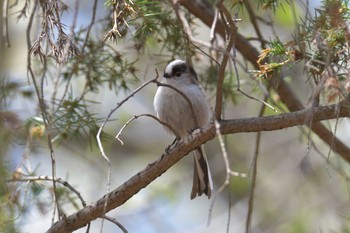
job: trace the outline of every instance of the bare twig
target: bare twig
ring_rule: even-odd
[[[107,116],[103,123],[101,125],[96,136],[96,137],[100,151],[104,159],[110,164],[110,160],[109,159],[105,153],[101,142],[100,136],[104,127],[109,120],[112,114],[117,110],[127,101],[146,86],[150,84],[151,83],[155,83],[159,76],[158,73],[158,71],[156,69],[156,74],[157,74],[156,78],[153,79],[146,82],[136,89],[128,96],[120,102],[119,102],[115,108],[113,108]]]
[[[257,132],[256,139],[255,149],[252,167],[252,177],[250,189],[249,199],[248,204],[248,208],[246,222],[246,227],[245,231],[246,233],[250,233],[251,231],[251,225],[253,212],[254,204],[255,188],[256,186],[257,170],[258,156],[259,152],[259,148],[260,142],[261,132]]]
[[[9,32],[8,27],[9,29],[8,22],[8,16],[9,0],[4,0],[3,3],[3,12],[2,10],[3,15],[2,16],[4,20],[4,26],[3,30],[2,35],[5,41],[5,46],[9,48],[11,47],[9,36]]]
[[[215,128],[217,137],[218,137],[221,150],[223,159],[224,159],[225,168],[226,172],[226,176],[225,180],[218,190],[215,194],[211,203],[209,212],[208,221],[207,225],[210,225],[211,220],[212,216],[212,212],[214,204],[218,195],[222,193],[225,188],[229,185],[230,181],[230,176],[231,178],[230,172],[231,170],[226,148],[223,138],[221,133],[220,124],[216,119],[214,123],[215,124]]]
[[[215,31],[218,18],[219,14],[219,11],[216,7],[215,12],[215,14],[213,22],[211,28],[210,35],[209,39],[210,37],[210,43],[213,45],[215,38]]]
[[[169,129],[177,138],[179,134],[177,133],[173,127],[165,122],[160,120],[160,119],[153,115],[149,114],[139,114],[141,115],[136,115],[134,116],[126,122],[117,134],[115,138],[123,145],[124,143],[120,138],[120,136],[122,132],[126,127],[129,124],[134,120],[135,120],[140,117],[149,117],[156,120],[157,121],[165,127]]]
[[[84,51],[90,36],[90,32],[95,22],[97,8],[97,4],[98,0],[94,0],[94,3],[92,9],[92,14],[91,21],[88,27],[84,42],[82,48],[82,53],[84,56]]]
[[[257,168],[259,151],[261,135],[261,131],[258,131],[256,135],[255,147],[254,156],[252,164],[252,177],[249,196],[248,207],[246,223],[246,233],[250,233],[251,232],[252,214],[253,216],[254,200],[256,183],[257,175]],[[259,112],[259,117],[262,117],[266,107],[266,105],[262,105]],[[266,101],[267,97],[265,97]]]
[[[220,119],[221,119],[222,110],[223,94],[223,85],[225,74],[226,67],[228,63],[230,56],[229,56],[225,53],[224,52],[219,68],[217,82],[216,96],[215,109],[215,118],[219,120]],[[229,24],[229,30],[231,31],[226,31],[226,36],[229,38],[227,38],[225,51],[230,54],[232,49],[234,46],[236,38],[236,33],[237,29],[235,25],[235,22],[233,21],[229,12],[223,4],[222,1],[220,1],[216,4],[219,10],[225,17]]]
[[[264,100],[259,99],[249,95],[244,92],[240,89],[237,89],[238,93],[239,92],[245,96],[251,99],[259,102],[265,105],[274,111],[277,112],[276,108],[275,108],[270,104],[268,103]]]
[[[109,217],[105,215],[105,216],[102,217],[102,218],[107,220],[113,223],[119,227],[122,231],[122,232],[127,233],[128,233],[127,229],[120,223],[114,218]]]

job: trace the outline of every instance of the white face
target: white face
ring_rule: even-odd
[[[170,62],[166,68],[164,72],[163,78],[165,79],[169,79],[165,81],[167,82],[171,82],[170,80],[180,82],[180,81],[186,83],[190,84],[197,83],[197,75],[193,68],[186,63],[185,61],[179,60],[175,60],[171,62]]]

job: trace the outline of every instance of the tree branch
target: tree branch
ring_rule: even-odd
[[[120,206],[162,174],[182,158],[194,149],[212,139],[216,136],[216,131],[215,126],[211,124],[205,128],[200,130],[196,130],[186,137],[178,141],[174,144],[156,161],[150,164],[143,170],[139,172],[113,191],[105,195],[96,202],[69,216],[64,219],[57,222],[46,232],[50,233],[56,233],[71,232],[80,228],[99,217],[104,216],[104,203],[109,202],[105,210],[107,212]],[[288,113],[265,117],[259,117],[225,120],[219,122],[222,135],[229,134],[268,131],[277,130],[310,123],[310,114],[312,114],[311,122],[315,122],[342,117],[350,117],[350,105],[330,105],[328,106],[316,107],[308,109],[304,109],[296,112]],[[350,151],[347,147],[346,156],[342,157],[350,164]],[[334,141],[334,150],[337,151],[338,144]]]
[[[225,52],[221,61],[219,68],[217,80],[216,98],[215,107],[215,118],[219,120],[221,119],[222,112],[223,98],[223,86],[225,75],[226,68],[229,61],[231,50],[234,49],[234,46],[236,38],[237,28],[229,12],[223,4],[221,0],[217,5],[217,7],[219,10],[225,17],[228,23],[229,27],[228,27],[230,31],[226,33],[226,45]],[[215,19],[214,17],[213,22]]]

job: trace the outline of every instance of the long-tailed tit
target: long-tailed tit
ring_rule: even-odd
[[[154,98],[154,105],[158,118],[171,126],[175,130],[179,137],[184,137],[192,130],[197,127],[203,127],[209,122],[212,115],[209,103],[204,91],[197,78],[197,75],[193,68],[184,61],[180,60],[174,60],[167,65],[161,83],[171,86],[178,90],[190,100],[191,104],[179,93],[167,86],[160,86],[158,89]],[[194,170],[193,183],[191,195],[191,199],[195,198],[198,195],[206,194],[210,199],[212,187],[212,181],[206,157],[201,147],[198,147],[194,152]],[[165,127],[166,130],[170,132],[169,128]]]

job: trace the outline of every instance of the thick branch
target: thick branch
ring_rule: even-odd
[[[120,206],[162,174],[182,158],[194,149],[212,139],[216,136],[216,130],[214,125],[210,125],[202,130],[196,130],[185,138],[178,141],[168,149],[168,153],[163,154],[158,160],[150,164],[143,170],[132,177],[118,188],[107,194],[96,202],[69,216],[55,223],[47,232],[52,233],[56,233],[71,232],[84,226],[91,221],[104,215],[104,203],[108,200],[108,204],[105,210],[107,212]],[[265,117],[258,117],[227,120],[220,121],[220,127],[222,135],[227,134],[267,131],[271,131],[310,123],[310,121],[314,122],[341,117],[350,117],[350,107],[344,106],[331,105],[329,106],[320,107],[309,109],[305,109],[295,112]],[[347,152],[345,158],[350,164],[350,151]],[[334,142],[334,150],[337,151],[338,144]]]

